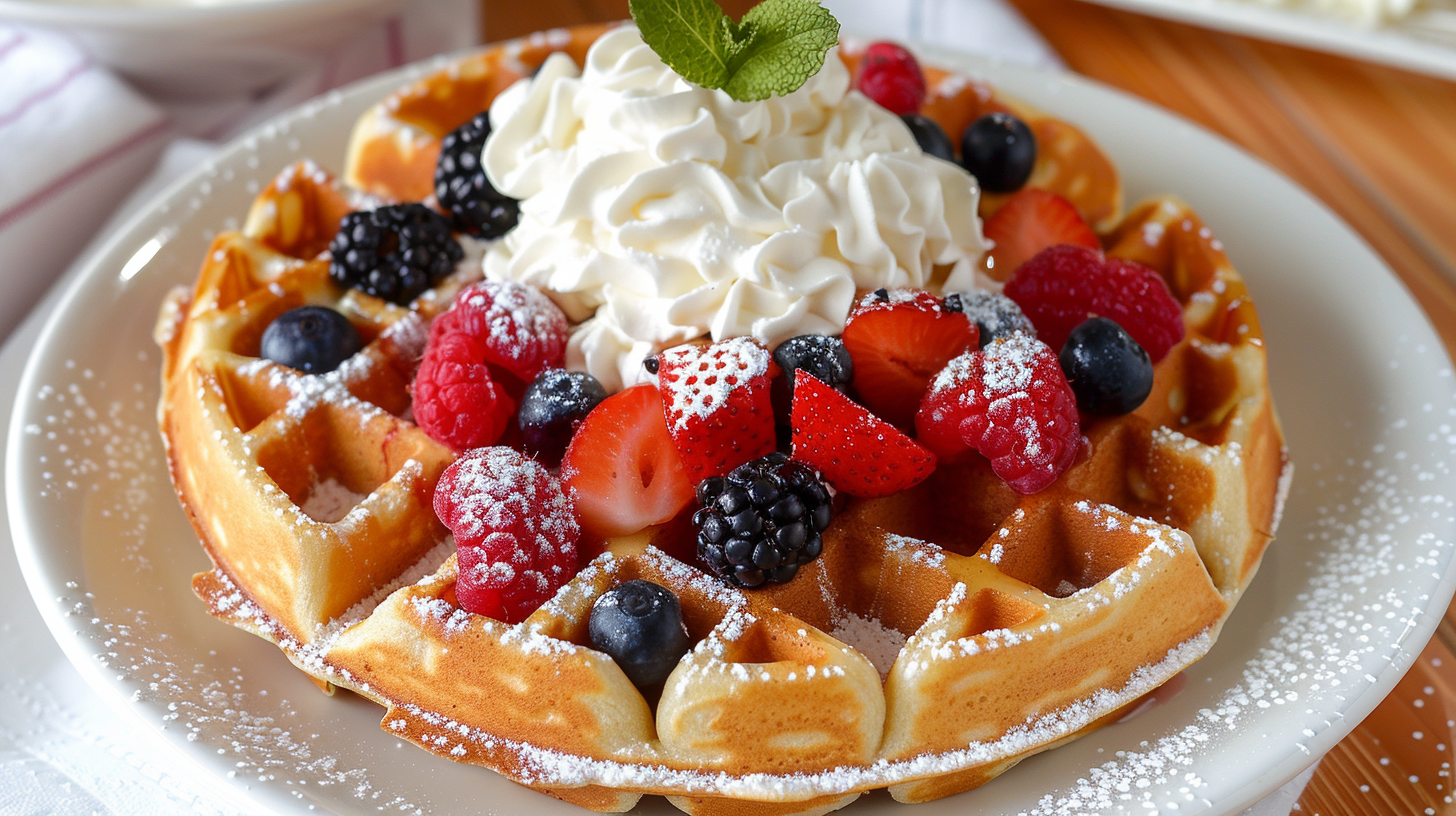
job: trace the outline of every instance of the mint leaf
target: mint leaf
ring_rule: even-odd
[[[738,25],[739,31],[748,33],[730,66],[730,76],[722,88],[739,102],[761,100],[775,94],[784,95],[795,91],[822,68],[828,50],[838,43],[839,23],[830,12],[813,0],[766,0],[750,10]]]
[[[665,64],[690,82],[709,88],[722,88],[729,78],[735,43],[728,33],[732,22],[713,0],[630,0],[629,9],[645,43],[655,51]]]
[[[731,20],[713,0],[630,0],[629,8],[645,43],[671,68],[687,80],[704,87],[723,89],[737,101],[755,101],[796,91],[823,66],[827,51],[837,43],[839,24],[816,0],[765,0],[750,10],[739,23]]]

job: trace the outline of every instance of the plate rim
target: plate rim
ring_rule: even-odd
[[[163,218],[165,207],[178,205],[216,167],[249,152],[247,144],[261,133],[370,93],[378,99],[403,83],[482,49],[473,48],[420,61],[352,83],[276,115],[226,144],[214,156],[166,186],[120,224],[73,266],[66,288],[43,325],[27,358],[17,389],[7,439],[5,493],[13,542],[25,582],[51,635],[90,686],[114,707],[129,711],[152,732],[159,730],[130,697],[126,686],[107,677],[86,647],[97,645],[83,629],[69,625],[57,601],[67,579],[52,574],[55,564],[42,558],[43,538],[32,534],[19,452],[25,447],[24,419],[44,369],[42,363],[67,317],[85,293],[87,282],[106,274],[108,257],[146,241],[149,235],[148,222]],[[1211,139],[1256,166],[1353,241],[1402,293],[1422,319],[1422,328],[1434,338],[1434,329],[1403,281],[1354,229],[1322,202],[1266,162],[1217,133],[1126,92],[1082,76],[1063,71],[1017,65],[1001,60],[913,42],[911,47],[938,63],[993,82],[1008,75],[1024,83],[1053,83],[1080,93],[1113,96],[1184,132]],[[1364,692],[1341,710],[1342,719],[1309,739],[1304,755],[1290,748],[1242,788],[1244,795],[1213,804],[1206,814],[1235,814],[1287,783],[1357,726],[1387,695],[1414,662],[1414,650],[1409,665],[1398,659],[1385,660]],[[171,747],[202,772],[209,788],[245,797],[248,806],[280,814],[253,787],[220,779],[182,747],[170,729],[161,735]],[[1381,653],[1398,657],[1405,646],[1422,646],[1434,632],[1442,616],[1423,613],[1401,638],[1387,645]],[[1456,593],[1456,564],[1454,560],[1431,591],[1432,607]],[[1438,343],[1441,355],[1449,361],[1445,347]]]
[[[1204,0],[1200,2],[1179,3],[1172,0],[1087,0],[1098,5],[1248,37],[1310,49],[1346,58],[1372,62],[1434,77],[1456,80],[1456,51],[1410,35],[1402,28],[1400,20],[1371,27],[1364,27],[1289,9],[1275,8],[1231,0]]]

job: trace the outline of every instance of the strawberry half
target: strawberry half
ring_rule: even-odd
[[[995,243],[991,251],[993,276],[1004,281],[1023,263],[1045,248],[1060,244],[1071,244],[1097,249],[1101,246],[1096,235],[1071,202],[1056,194],[1036,188],[1025,188],[1011,196],[984,224],[984,235]]]
[[[776,444],[771,398],[771,379],[777,369],[768,350],[751,338],[740,337],[705,345],[686,345],[667,350],[658,356],[658,377],[667,427],[688,474],[695,483],[707,478],[724,475],[737,466],[774,451]]]
[[[604,539],[632,533],[673,519],[694,497],[694,483],[687,474],[663,422],[662,398],[651,384],[641,384],[608,397],[585,417],[569,444],[562,463],[562,479],[573,500],[580,524],[589,538]]]
[[[861,406],[805,371],[799,370],[796,375],[792,410],[793,458],[818,469],[836,489],[857,497],[880,497],[907,489],[928,477],[935,467],[935,455]]]
[[[978,347],[978,328],[962,313],[945,310],[940,299],[925,291],[911,289],[881,290],[867,294],[851,312],[842,335],[842,340],[851,357],[854,374],[852,383],[862,401],[879,416],[898,428],[911,428],[921,399],[933,377],[952,359],[964,352]]]

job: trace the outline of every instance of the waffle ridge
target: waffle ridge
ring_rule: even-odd
[[[453,543],[430,506],[434,482],[455,456],[411,422],[409,385],[431,321],[480,273],[468,265],[406,307],[333,285],[323,250],[342,216],[366,201],[425,200],[440,138],[555,49],[581,60],[603,27],[583,27],[493,47],[396,93],[357,122],[341,184],[309,161],[291,167],[258,196],[242,230],[217,237],[192,288],[172,294],[157,328],[164,355],[160,421],[176,491],[214,565],[192,583],[212,615],[272,641],[327,692],[342,686],[384,706],[383,729],[451,760],[478,764],[569,802],[606,813],[629,810],[643,794],[663,795],[688,813],[827,813],[878,787],[904,802],[927,801],[977,787],[1025,758],[1103,725],[1204,654],[1252,577],[1274,531],[1289,465],[1268,385],[1262,335],[1248,291],[1206,225],[1178,198],[1157,197],[1124,213],[1115,167],[1079,130],[966,79],[929,68],[927,113],[953,128],[990,109],[1013,110],[1049,145],[1030,183],[1069,193],[1103,236],[1107,254],[1143,262],[1161,273],[1184,310],[1186,337],[1157,365],[1153,394],[1133,415],[1089,422],[1077,464],[1048,490],[1021,497],[983,464],[944,464],[920,485],[885,498],[851,501],[824,534],[824,552],[787,584],[746,591],[728,587],[691,564],[691,533],[674,523],[611,542],[548,602],[517,626],[463,612],[455,601]],[[694,646],[673,672],[655,709],[587,638],[591,603],[617,584],[639,578],[655,581],[678,595]],[[333,373],[312,377],[257,358],[261,330],[281,312],[307,303],[336,307],[360,329],[365,348]],[[983,217],[1005,199],[987,195]]]

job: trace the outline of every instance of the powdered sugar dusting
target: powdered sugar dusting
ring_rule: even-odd
[[[302,511],[314,520],[326,523],[336,522],[344,518],[352,508],[365,498],[365,494],[355,492],[335,479],[330,478],[315,481],[301,507]]]
[[[888,677],[890,670],[906,641],[904,634],[871,617],[863,617],[852,612],[845,612],[829,634],[835,638],[853,647],[867,658],[879,672],[882,681]]]

